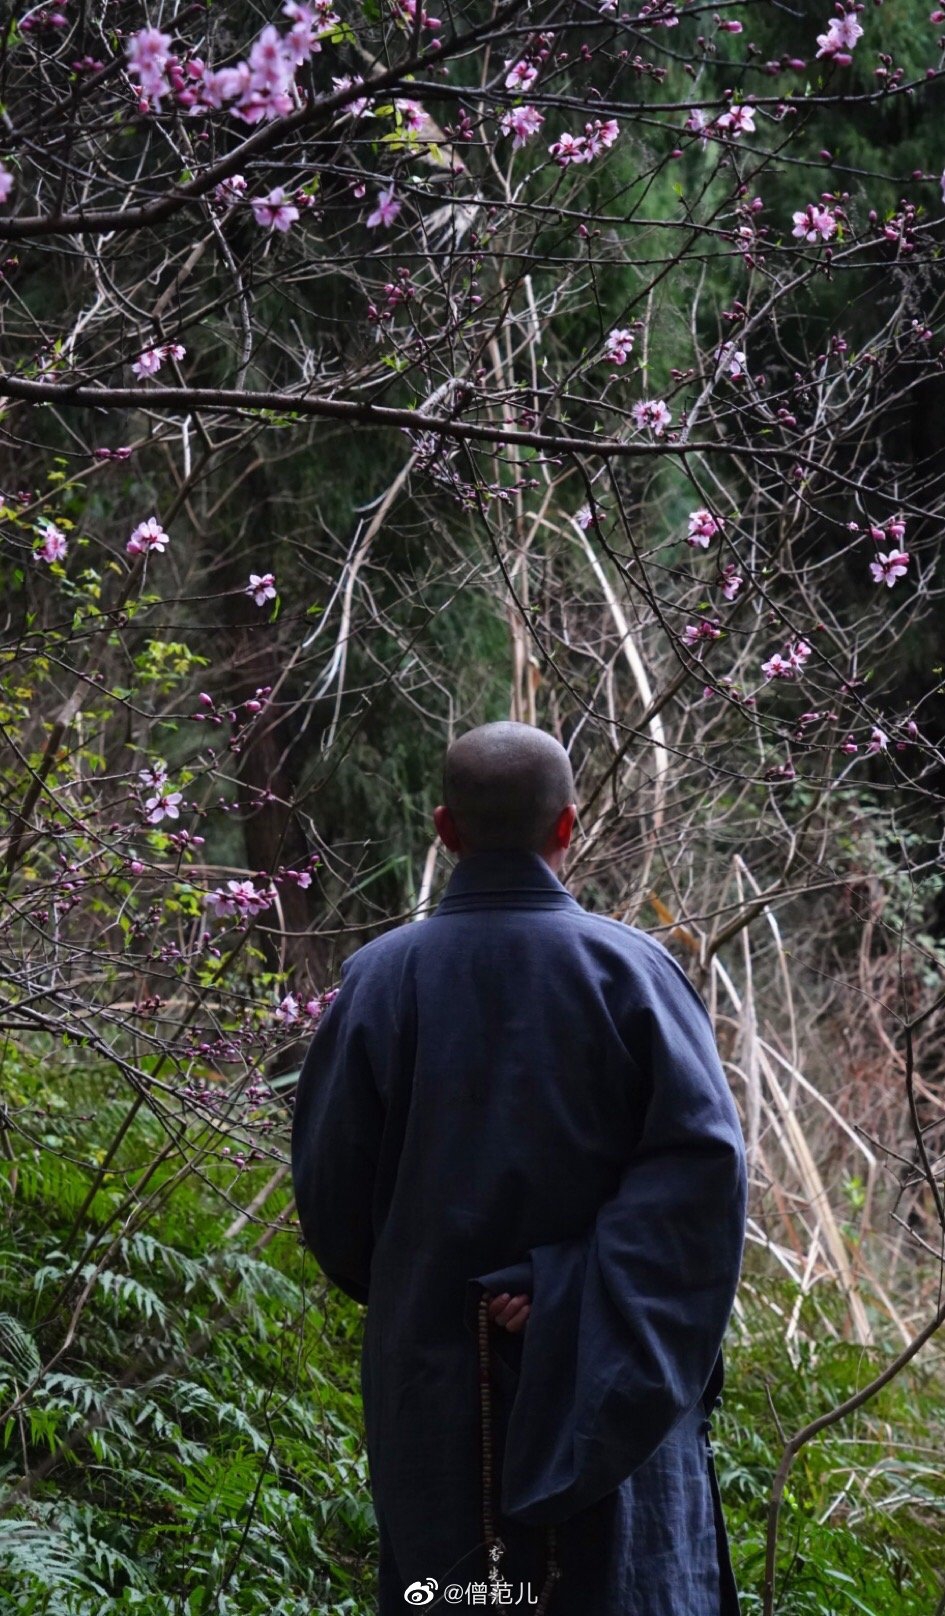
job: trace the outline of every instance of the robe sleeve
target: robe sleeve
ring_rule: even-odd
[[[503,1379],[517,1357],[517,1374],[507,1430],[500,1508],[509,1518],[537,1525],[557,1525],[612,1491],[649,1458],[719,1376],[721,1345],[737,1287],[744,1241],[747,1183],[743,1138],[704,1002],[667,949],[647,938],[633,972],[621,1032],[645,1105],[641,1130],[613,1197],[602,1205],[591,1227],[572,1238],[536,1246],[507,1268],[468,1280],[465,1320],[471,1328],[478,1293],[527,1288],[533,1300],[519,1348],[505,1344]]]
[[[338,995],[324,1013],[312,1039],[299,1076],[292,1125],[291,1156],[295,1198],[303,1237],[329,1279],[357,1301],[367,1303],[373,1245],[372,1207],[385,1111],[369,1060],[364,1026],[360,1017],[357,982],[344,963]]]

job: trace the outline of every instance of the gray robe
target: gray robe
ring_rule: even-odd
[[[299,1080],[292,1135],[293,1180],[303,1236],[329,1279],[367,1307],[361,1375],[371,1488],[380,1534],[380,1616],[416,1605],[481,1609],[488,1567],[483,1526],[476,1316],[481,1293],[523,1290],[532,1296],[531,1316],[521,1336],[490,1326],[500,1572],[511,1593],[488,1601],[533,1609],[544,1578],[548,1526],[554,1526],[559,1576],[547,1607],[550,1616],[734,1616],[738,1611],[709,1441],[709,1416],[722,1379],[720,1349],[739,1275],[745,1229],[746,1173],[741,1131],[703,1001],[667,948],[643,931],[584,911],[539,856],[509,851],[461,860],[433,917],[386,932],[345,962],[340,991],[315,1031]]]

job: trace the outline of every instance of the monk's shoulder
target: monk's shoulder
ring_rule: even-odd
[[[342,969],[345,980],[360,981],[373,981],[398,975],[416,953],[422,926],[408,922],[391,929],[363,944],[346,959]]]
[[[614,949],[630,958],[659,964],[665,961],[677,963],[668,948],[653,934],[641,928],[589,910],[581,907],[579,911],[578,925],[583,934],[598,941],[601,947]]]
[[[682,964],[665,944],[655,935],[641,928],[580,908],[579,930],[601,957],[619,960],[630,973],[662,995],[679,988],[687,998],[697,993]]]

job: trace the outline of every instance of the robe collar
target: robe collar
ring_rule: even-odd
[[[436,913],[448,914],[462,910],[504,908],[543,909],[580,907],[542,858],[536,853],[512,850],[471,854],[456,864]]]

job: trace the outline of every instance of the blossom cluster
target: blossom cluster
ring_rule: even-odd
[[[838,227],[836,215],[829,207],[821,204],[808,204],[806,208],[793,213],[793,237],[812,243],[831,240],[836,234]]]
[[[250,126],[288,114],[296,104],[294,86],[296,70],[322,49],[320,39],[340,24],[329,0],[285,0],[282,10],[292,25],[284,35],[272,24],[265,26],[251,48],[248,59],[214,71],[198,57],[182,62],[172,50],[172,38],[153,25],[139,30],[127,41],[126,54],[129,75],[138,79],[141,111],[160,111],[165,98],[171,97],[177,106],[193,113],[219,110],[227,105],[232,115]]]
[[[754,109],[749,105],[740,103],[733,106],[714,119],[707,117],[704,111],[698,107],[690,110],[684,126],[687,132],[697,134],[704,146],[711,137],[722,135],[734,140],[743,134],[755,133]]]
[[[170,790],[166,761],[157,758],[154,763],[139,771],[139,779],[144,790],[151,793],[145,803],[145,813],[148,824],[156,825],[166,818],[177,820],[180,816],[180,805],[183,799],[181,792]]]
[[[544,122],[544,116],[533,105],[523,104],[505,111],[499,126],[502,135],[513,134],[513,150],[521,147],[538,134]]]
[[[832,60],[837,66],[849,66],[852,61],[852,50],[863,33],[863,29],[856,16],[856,7],[838,8],[838,15],[830,20],[826,32],[817,36],[817,57]]]
[[[151,377],[159,372],[164,362],[169,359],[179,361],[186,357],[186,349],[182,344],[172,343],[144,350],[132,364],[132,372],[140,379]]]
[[[621,366],[625,364],[633,349],[634,341],[634,333],[631,329],[615,328],[608,334],[604,344],[604,356],[608,362]]]
[[[906,527],[905,521],[900,518],[889,518],[882,526],[871,522],[867,528],[868,535],[876,545],[886,544],[890,547],[885,551],[878,551],[874,560],[869,563],[869,570],[874,583],[891,587],[901,578],[906,575],[911,557],[901,544],[905,537]],[[859,522],[851,521],[848,525],[849,531],[855,534],[861,531]]]
[[[792,679],[804,672],[812,647],[805,641],[801,639],[793,643],[784,655],[776,653],[762,665],[762,671],[767,681],[775,679]]]
[[[256,888],[252,880],[229,880],[224,888],[218,888],[206,893],[203,898],[203,903],[208,912],[217,918],[231,918],[250,919],[272,906],[275,895],[273,888]]]
[[[696,623],[689,623],[684,627],[681,638],[683,644],[690,647],[694,646],[705,640],[718,640],[722,633],[721,623],[707,619],[703,619]]]
[[[689,513],[687,542],[694,547],[708,548],[712,539],[722,532],[723,526],[722,521],[707,510],[702,509]]]
[[[274,1015],[276,1020],[284,1025],[293,1025],[306,1020],[316,1022],[322,1015],[327,1007],[338,994],[336,989],[301,1000],[292,993],[286,994],[275,1010]]]
[[[149,554],[152,550],[161,554],[169,543],[169,537],[160,525],[156,517],[153,516],[135,526],[126,545],[126,553],[132,556]]]
[[[548,147],[549,152],[559,166],[565,168],[573,164],[588,163],[614,144],[619,134],[619,126],[615,118],[604,121],[596,119],[585,125],[585,134],[575,136],[566,132]]]
[[[67,542],[65,534],[52,521],[46,521],[41,524],[39,528],[40,543],[33,553],[35,559],[43,561],[50,565],[60,562],[65,558],[67,551]]]
[[[650,430],[655,438],[662,435],[672,419],[671,413],[663,400],[652,400],[650,401],[639,401],[632,406],[631,417],[635,426],[640,430]]]

